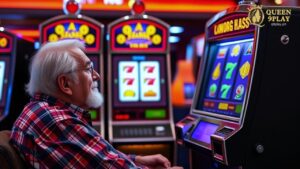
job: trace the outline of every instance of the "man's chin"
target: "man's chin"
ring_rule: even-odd
[[[89,95],[87,99],[87,105],[91,108],[97,108],[101,107],[101,106],[103,103],[103,97],[101,93],[97,91],[98,92],[92,91]]]

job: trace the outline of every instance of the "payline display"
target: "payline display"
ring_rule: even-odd
[[[167,113],[165,109],[156,109],[160,107],[164,107],[167,105],[166,101],[167,97],[166,86],[165,63],[164,57],[159,56],[139,55],[123,55],[121,56],[114,56],[113,61],[113,77],[114,81],[113,100],[113,104],[115,108],[113,111],[113,120],[136,120],[167,119]],[[138,107],[142,108],[149,107],[143,110],[138,110],[134,113],[132,112],[132,108],[136,108]],[[124,108],[130,108],[131,112],[123,112]]]
[[[253,38],[248,38],[250,39],[245,39],[228,42],[218,43],[212,44],[210,50],[209,55],[210,57],[207,64],[212,66],[208,69],[208,73],[204,77],[204,84],[201,91],[199,99],[196,109],[217,114],[225,115],[239,118],[244,102],[244,98],[246,91],[250,73],[252,58]]]

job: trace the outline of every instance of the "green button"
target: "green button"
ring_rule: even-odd
[[[164,119],[166,116],[166,110],[162,109],[150,109],[145,111],[145,115],[146,119]]]
[[[242,105],[236,105],[236,110],[235,108],[236,113],[241,113],[242,107]]]
[[[97,118],[97,111],[95,110],[90,110],[89,112],[91,116],[91,119],[94,120]]]

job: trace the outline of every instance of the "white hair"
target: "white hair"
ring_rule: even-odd
[[[67,40],[63,40],[55,42],[50,42],[43,45],[35,55],[32,59],[29,71],[30,71],[30,82],[26,85],[26,89],[27,93],[31,96],[39,92],[50,95],[55,93],[58,89],[57,82],[57,77],[61,74],[74,71],[77,67],[77,63],[74,57],[74,53],[71,49],[78,48],[82,50],[86,49],[81,41],[73,39],[69,39]],[[75,80],[77,79],[76,75],[72,73],[71,75]]]
[[[95,108],[99,108],[103,103],[103,97],[101,93],[99,92],[98,87],[98,83],[94,81],[92,85],[92,89],[88,95],[86,102],[86,104],[90,107]]]

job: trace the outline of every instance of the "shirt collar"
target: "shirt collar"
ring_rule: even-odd
[[[66,108],[84,118],[90,117],[90,115],[87,110],[84,109],[76,105],[69,103],[65,102],[54,97],[46,94],[40,93],[36,93],[31,99],[31,101],[43,101],[47,102],[50,106],[57,106]]]

